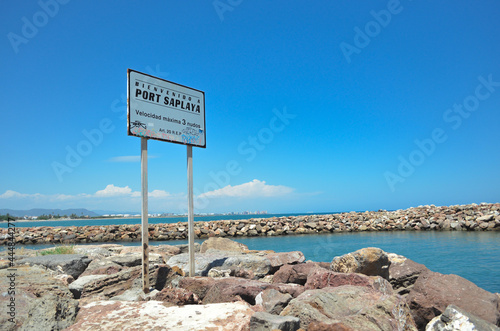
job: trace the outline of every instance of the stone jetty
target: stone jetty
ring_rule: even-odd
[[[500,231],[500,203],[492,204],[477,204],[446,206],[439,207],[432,205],[393,211],[374,211],[342,213],[338,214],[297,216],[262,218],[256,218],[245,220],[225,220],[205,222],[195,222],[194,232],[196,238],[270,236],[309,234],[319,234],[341,232],[376,231]],[[89,243],[129,241],[141,241],[140,224],[133,225],[84,226],[15,228],[13,241],[17,244],[32,244]],[[188,239],[187,223],[149,224],[149,238],[153,241]],[[12,232],[4,228],[0,234],[0,244],[4,244],[11,239]]]
[[[150,288],[145,293],[142,289],[142,248],[112,244],[72,246],[71,254],[43,255],[54,248],[37,251],[21,248],[11,255],[6,252],[0,253],[0,326],[0,330],[109,330],[250,331],[277,330],[300,331],[339,330],[384,331],[500,330],[500,295],[480,288],[462,277],[434,272],[423,265],[399,255],[373,247],[364,248],[341,256],[332,256],[331,263],[307,261],[301,252],[255,251],[230,239],[212,237],[196,245],[194,277],[188,275],[188,254],[184,246],[160,245],[151,247],[149,263]]]

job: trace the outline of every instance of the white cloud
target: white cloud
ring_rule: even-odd
[[[253,181],[238,185],[233,186],[229,185],[223,188],[216,190],[207,192],[200,195],[199,197],[213,198],[226,197],[236,197],[240,198],[243,197],[248,198],[271,197],[276,197],[286,195],[292,193],[293,189],[289,187],[280,185],[268,185],[265,181],[261,181],[255,178]]]
[[[154,190],[151,192],[149,192],[148,197],[151,198],[166,198],[172,195],[169,193],[163,190]]]
[[[18,192],[11,190],[7,190],[6,192],[0,195],[0,199],[18,198],[26,197],[29,195],[27,194],[22,194]]]
[[[37,193],[29,194],[8,190],[0,196],[0,201],[3,208],[19,209],[42,208],[85,208],[92,210],[140,211],[141,205],[141,191],[135,191],[129,186],[117,186],[112,183],[93,193],[61,194],[43,194]],[[225,187],[198,195],[195,199],[195,210],[202,212],[209,212],[230,211],[251,208],[252,204],[256,206],[262,206],[262,201],[258,198],[268,198],[291,197],[294,190],[290,187],[279,185],[269,185],[264,181],[254,179],[253,181],[233,186],[229,185]],[[187,212],[187,197],[185,192],[173,194],[167,191],[155,189],[148,193],[149,211],[157,211],[179,213]],[[236,204],[231,198],[245,198]]]
[[[64,194],[44,194],[36,193],[32,194],[20,193],[9,189],[0,195],[0,200],[4,206],[12,209],[47,208],[74,208],[103,209],[128,210],[140,210],[141,191],[134,191],[128,186],[122,187],[109,184],[105,188],[94,193],[81,193],[72,195]],[[173,195],[165,190],[154,190],[148,193],[150,210],[156,210],[177,211],[179,204],[183,203],[185,195],[183,194]]]
[[[116,186],[112,184],[108,184],[105,189],[97,191],[94,195],[94,196],[99,197],[106,197],[123,196],[132,195],[132,189],[128,186],[122,187]]]

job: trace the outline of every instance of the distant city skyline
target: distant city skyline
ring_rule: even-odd
[[[269,1],[211,2],[119,2],[41,0],[1,2],[0,76],[2,81],[0,148],[0,208],[22,209],[45,208],[103,210],[122,212],[141,211],[140,138],[127,135],[127,68],[205,92],[206,148],[193,147],[195,213],[222,213],[230,211],[265,210],[271,213],[294,213],[406,209],[418,205],[450,205],[500,201],[500,156],[498,152],[500,113],[500,25],[498,21],[500,2],[492,0],[447,2],[398,0],[367,2],[338,1],[309,3]],[[149,211],[182,214],[187,212],[186,146],[150,140],[148,144]]]

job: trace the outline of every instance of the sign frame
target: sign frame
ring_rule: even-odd
[[[128,94],[127,111],[127,135],[132,136],[169,142],[184,145],[206,148],[206,127],[205,104],[205,92],[200,90],[176,83],[157,77],[131,69],[127,69],[127,90]],[[200,116],[202,116],[203,128],[193,128],[187,125],[190,122],[179,120],[180,123],[170,124],[178,127],[182,125],[185,129],[182,131],[175,131],[180,133],[186,130],[185,134],[181,135],[182,141],[169,138],[167,133],[162,133],[162,137],[147,134],[149,130],[148,131],[145,123],[141,123],[131,122],[131,107],[140,107],[135,104],[146,102],[151,103],[149,100],[137,101],[136,96],[132,93],[133,89],[131,78],[131,72],[141,76],[146,76],[147,79],[159,82],[163,85],[156,86],[169,91],[176,91],[173,93],[183,94],[183,98],[187,95],[186,90],[200,96],[203,99],[200,105]],[[162,118],[170,116],[175,119],[179,118],[179,112],[185,112],[185,110],[177,109],[173,107],[161,105],[158,102],[157,106],[161,106],[172,109],[168,111],[162,111],[160,115]],[[196,129],[203,139],[203,144],[197,143],[195,136],[186,134],[190,132],[195,133]],[[147,130],[144,134],[140,134],[132,132],[132,128],[141,124],[142,129]],[[168,97],[162,94],[154,94],[159,102],[159,97],[166,98]],[[138,111],[151,112],[151,110],[139,109],[135,109]],[[156,85],[151,82],[147,82],[151,85]],[[180,88],[184,92],[179,92]]]

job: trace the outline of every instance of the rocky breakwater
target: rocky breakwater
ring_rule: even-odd
[[[146,294],[141,289],[141,252],[139,247],[126,247],[114,244],[74,246],[76,254],[61,255],[49,260],[33,251],[24,249],[25,256],[17,255],[14,267],[16,275],[15,318],[10,317],[7,310],[11,295],[0,295],[0,330],[7,330],[223,330],[290,330],[361,330],[365,331],[414,330],[500,330],[500,296],[489,292],[460,277],[432,272],[424,266],[399,255],[387,253],[377,248],[367,248],[332,258],[332,263],[319,263],[305,260],[301,252],[250,251],[246,246],[226,238],[211,238],[196,247],[194,277],[187,277],[187,254],[183,247],[164,245],[152,247],[149,266],[151,287]],[[7,256],[0,262],[0,285],[2,289],[8,288]]]
[[[429,230],[442,231],[500,231],[500,204],[461,205],[444,207],[424,206],[394,211],[377,211],[355,212],[325,215],[315,215],[261,218],[242,220],[225,220],[205,222],[195,222],[194,232],[197,238],[219,237],[268,236],[366,231],[425,231]],[[30,228],[16,228],[14,235],[14,242],[21,244],[74,243],[87,243],[129,241],[140,241],[140,225],[111,225],[105,226],[38,227]],[[172,224],[149,224],[149,240],[157,241],[187,239],[187,223],[174,223]],[[9,239],[8,229],[3,228],[0,235],[0,244],[5,244]]]

